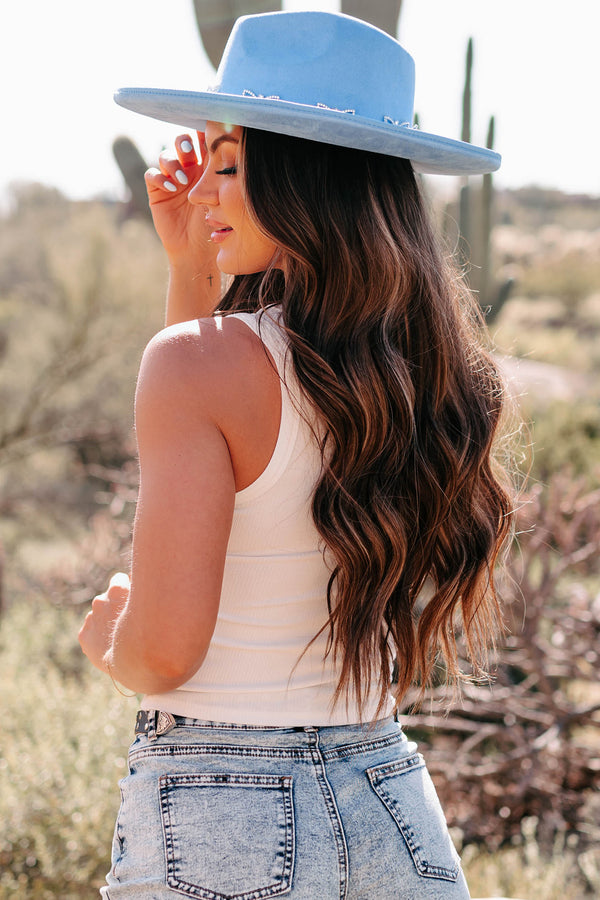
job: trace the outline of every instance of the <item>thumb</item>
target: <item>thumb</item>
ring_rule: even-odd
[[[109,586],[121,587],[129,590],[130,586],[130,579],[128,574],[123,572],[117,572],[110,578]]]

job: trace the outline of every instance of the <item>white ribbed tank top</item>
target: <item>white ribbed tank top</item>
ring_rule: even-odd
[[[193,677],[174,691],[144,696],[142,707],[216,722],[273,726],[334,725],[359,722],[357,704],[342,700],[331,706],[337,679],[331,654],[324,659],[328,629],[306,648],[328,619],[326,592],[330,571],[325,562],[311,514],[311,502],[320,469],[320,455],[310,429],[294,405],[292,396],[300,397],[291,362],[286,360],[287,338],[277,323],[278,309],[270,309],[268,313],[234,314],[260,337],[276,363],[281,380],[281,421],[275,449],[265,471],[249,486],[237,493],[226,557],[220,605],[215,629],[205,660]],[[363,711],[364,720],[374,716],[378,700],[374,695]],[[391,713],[392,701],[382,715]]]

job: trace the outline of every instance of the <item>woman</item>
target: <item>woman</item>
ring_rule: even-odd
[[[460,617],[477,672],[499,617],[491,573],[510,524],[510,499],[491,458],[502,405],[502,388],[490,357],[478,345],[472,301],[438,253],[413,170],[458,173],[489,171],[500,164],[496,153],[412,129],[413,61],[391,37],[355,19],[327,13],[279,13],[238,20],[219,70],[220,88],[207,93],[126,89],[116,97],[124,106],[199,130],[200,160],[188,134],[176,140],[177,154],[146,174],[151,208],[170,266],[166,328],[149,343],[142,362],[135,404],[141,480],[134,530],[131,580],[120,574],[95,601],[80,634],[84,651],[98,668],[144,697],[124,781],[106,898],[292,898],[296,900],[468,898],[466,885],[424,762],[392,716],[411,683],[427,683],[440,649],[450,678],[459,677],[453,628]],[[222,297],[218,272],[233,276]]]

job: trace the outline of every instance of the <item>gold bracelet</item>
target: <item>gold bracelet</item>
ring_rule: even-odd
[[[130,694],[123,691],[119,686],[115,680],[112,674],[110,663],[106,661],[109,676],[112,682],[114,687],[118,692],[120,694],[124,697],[129,698],[137,696],[136,691]]]

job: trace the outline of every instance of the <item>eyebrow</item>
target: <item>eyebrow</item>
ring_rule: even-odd
[[[229,142],[237,144],[240,142],[231,135],[224,133],[214,140],[211,145],[210,150],[211,154],[214,154],[219,146],[224,142]]]

